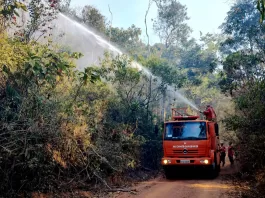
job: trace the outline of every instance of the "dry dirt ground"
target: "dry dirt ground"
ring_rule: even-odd
[[[169,180],[165,179],[162,175],[160,177],[153,180],[136,184],[130,189],[134,190],[130,192],[120,192],[110,193],[103,197],[110,198],[214,198],[241,197],[241,191],[240,187],[233,185],[232,181],[226,178],[237,171],[237,163],[232,168],[228,162],[221,170],[220,174],[217,178],[213,179],[209,179],[203,178],[203,175],[197,170],[188,176],[174,179],[175,180]]]
[[[91,192],[83,191],[79,191],[71,193],[63,193],[56,196],[54,195],[47,195],[36,193],[31,198],[52,198],[56,197],[70,198],[74,197],[75,198],[220,198],[236,198],[241,197],[241,193],[244,189],[241,185],[235,184],[231,178],[231,176],[238,171],[238,165],[236,164],[231,167],[227,158],[226,160],[227,164],[223,167],[221,169],[220,175],[214,179],[207,179],[204,172],[199,169],[191,169],[185,170],[188,172],[183,172],[183,176],[176,178],[173,180],[167,180],[162,174],[158,177],[154,179],[148,181],[136,183],[128,189],[132,190],[129,192],[113,192],[102,194],[92,194]]]

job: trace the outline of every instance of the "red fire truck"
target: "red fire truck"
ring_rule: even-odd
[[[165,172],[166,178],[172,178],[177,168],[184,167],[188,167],[195,166],[205,168],[211,177],[215,177],[219,174],[220,168],[219,138],[218,125],[215,121],[211,121],[204,119],[200,119],[200,115],[188,115],[186,112],[186,108],[179,109],[173,108],[172,111],[172,119],[164,123],[163,144],[163,157],[161,161]]]

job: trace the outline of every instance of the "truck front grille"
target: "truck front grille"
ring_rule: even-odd
[[[198,152],[198,150],[192,150],[190,149],[185,151],[188,151],[184,154],[197,154]],[[184,153],[183,150],[173,150],[173,153],[176,154],[183,154]]]
[[[165,153],[165,156],[172,157],[187,158],[187,157],[189,158],[198,157],[202,157],[206,156],[206,152],[205,149],[186,149],[184,153],[184,149],[167,149]]]

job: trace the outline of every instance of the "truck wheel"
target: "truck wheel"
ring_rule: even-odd
[[[221,170],[220,165],[221,164],[217,165],[217,169],[218,175],[216,176],[218,176]]]
[[[220,158],[220,153],[218,152],[219,153],[215,153],[215,160],[216,165],[218,173],[219,176],[219,172],[221,171],[221,163]],[[219,164],[217,164],[217,156],[216,155],[218,155],[219,157]]]
[[[216,156],[215,154],[214,161],[214,166],[213,164],[210,168],[210,174],[209,174],[211,179],[212,179],[216,178],[219,174],[220,169],[220,165],[217,165],[217,161]]]
[[[211,179],[215,179],[216,178],[218,174],[217,167],[215,166],[216,167],[210,166],[209,169],[209,178]]]
[[[216,153],[214,158],[215,166],[216,167],[216,178],[219,175],[219,172],[220,172],[221,168],[220,168],[220,164],[217,164],[217,156],[216,156],[217,154]],[[219,154],[219,153],[218,153]]]
[[[175,175],[172,167],[168,166],[165,166],[163,167],[166,179],[170,179],[169,180],[173,179]]]

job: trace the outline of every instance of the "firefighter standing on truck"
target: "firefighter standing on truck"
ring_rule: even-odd
[[[215,123],[216,119],[216,114],[213,108],[214,107],[212,107],[209,105],[207,105],[206,110],[202,112],[201,110],[200,113],[202,113],[207,117],[205,118],[209,121],[214,121]]]

